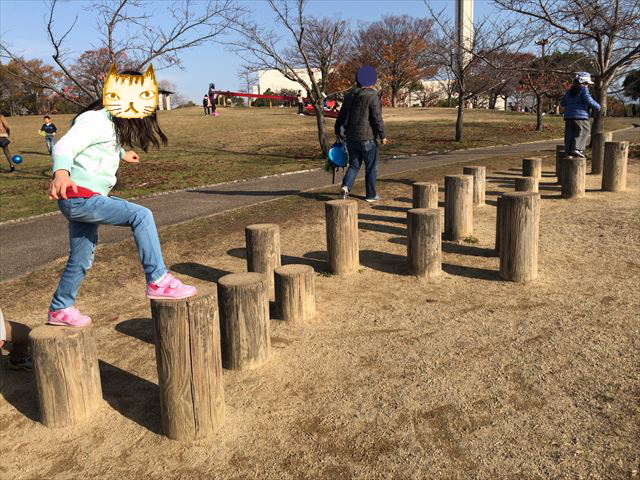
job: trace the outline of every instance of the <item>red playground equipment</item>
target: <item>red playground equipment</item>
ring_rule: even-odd
[[[291,96],[270,94],[257,94],[242,92],[234,92],[217,90],[209,91],[219,97],[233,97],[260,98],[269,100],[269,106],[271,109],[271,101],[274,100],[290,102],[291,105],[295,105],[297,101],[295,96]],[[324,109],[324,113],[325,117],[333,118],[337,118],[339,113],[339,109],[336,109],[336,104],[335,100],[328,100]],[[311,101],[308,97],[303,99],[306,105],[303,111],[306,115],[315,115],[315,112],[312,106],[307,104]],[[250,100],[248,104],[250,108],[251,106]]]

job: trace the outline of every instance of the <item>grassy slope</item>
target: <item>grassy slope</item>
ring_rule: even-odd
[[[120,173],[121,180],[116,190],[118,195],[127,198],[159,192],[289,171],[321,167],[314,118],[296,116],[291,109],[223,109],[220,118],[204,117],[196,107],[160,113],[160,122],[169,138],[169,147],[141,154],[142,163],[138,165],[123,164]],[[435,151],[528,141],[561,136],[562,127],[560,118],[546,118],[548,128],[542,132],[534,132],[534,116],[527,114],[492,111],[470,111],[466,114],[465,137],[463,142],[453,142],[455,115],[454,109],[387,109],[385,113],[389,138],[393,142],[384,150],[384,155],[422,154]],[[50,176],[50,160],[42,137],[36,135],[41,123],[41,117],[27,116],[9,118],[12,129],[11,154],[21,153],[26,159],[15,174],[8,173],[6,163],[1,163],[0,182],[0,221],[8,220],[57,210],[56,203],[48,200],[46,192]],[[67,131],[72,115],[58,115],[53,118],[61,136]],[[608,128],[619,128],[621,124],[612,118]],[[332,130],[333,120],[328,119],[328,131]]]

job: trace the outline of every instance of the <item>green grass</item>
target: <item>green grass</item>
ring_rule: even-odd
[[[122,164],[115,194],[127,198],[160,192],[284,172],[323,167],[317,140],[315,118],[295,116],[294,109],[250,109],[242,108],[222,109],[219,117],[204,117],[199,107],[159,112],[160,122],[169,139],[169,146],[160,150],[140,151],[141,164]],[[506,112],[477,110],[466,112],[465,135],[463,142],[454,142],[455,109],[385,109],[384,114],[391,143],[383,149],[383,156],[418,154],[430,152],[528,141],[561,136],[563,122],[558,118],[545,118],[547,128],[542,132],[534,132],[534,115]],[[8,173],[8,164],[1,162],[0,183],[0,221],[8,220],[57,210],[56,202],[48,200],[47,189],[51,173],[50,162],[43,138],[36,134],[43,120],[38,115],[8,118],[11,128],[11,154],[22,154],[25,160],[16,173]],[[57,115],[52,119],[59,129],[58,139],[68,130],[72,115]],[[333,120],[327,119],[327,130],[332,140]],[[620,128],[613,118],[607,128]]]

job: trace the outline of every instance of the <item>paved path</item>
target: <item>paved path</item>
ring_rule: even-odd
[[[137,202],[152,210],[159,228],[289,195],[303,191],[331,185],[331,175],[321,170],[315,170],[292,174],[255,179],[194,190],[173,193],[141,199]],[[36,270],[56,259],[68,255],[67,221],[60,213],[0,225],[0,279],[7,280]],[[518,154],[547,149],[555,150],[558,139],[524,144],[455,151],[450,153],[388,160],[378,163],[379,176],[388,175],[433,166],[475,161],[496,155]],[[103,226],[100,230],[100,243],[116,242],[130,237],[130,230],[122,227]],[[628,129],[615,132],[614,139],[618,141],[623,140],[640,141],[640,135],[637,129]]]

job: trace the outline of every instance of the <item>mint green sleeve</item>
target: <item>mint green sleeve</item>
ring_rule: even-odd
[[[53,170],[54,174],[58,170],[66,170],[70,173],[75,157],[80,153],[96,142],[99,136],[99,128],[101,123],[95,121],[95,114],[103,115],[101,112],[86,112],[78,117],[73,125],[70,129],[55,145],[52,153],[53,161]]]
[[[120,149],[120,153],[119,157],[121,161],[124,157],[126,152],[124,148],[121,147]]]

